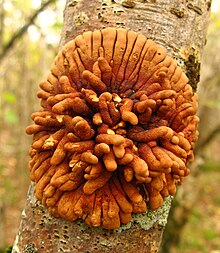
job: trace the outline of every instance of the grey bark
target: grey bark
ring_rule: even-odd
[[[175,58],[186,73],[194,90],[196,90],[197,84],[199,80],[200,60],[201,54],[204,47],[211,2],[207,0],[194,0],[190,1],[170,0],[141,0],[137,1],[125,0],[95,0],[91,1],[81,0],[67,0],[64,16],[63,30],[61,36],[61,46],[73,38],[77,35],[89,30],[101,29],[107,27],[122,27],[139,32],[152,39],[159,44],[165,47],[170,55]],[[113,231],[109,231],[102,229],[92,228],[79,221],[73,223],[52,217],[48,214],[47,209],[40,204],[34,197],[33,192],[33,185],[31,185],[28,195],[27,203],[22,215],[21,223],[18,234],[16,238],[12,252],[82,252],[86,253],[95,252],[129,252],[158,252],[171,203],[171,199],[167,198],[163,206],[155,212],[148,211],[144,214],[140,215],[134,215],[132,221],[127,225]]]

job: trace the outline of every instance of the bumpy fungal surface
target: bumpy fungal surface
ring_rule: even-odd
[[[176,194],[176,185],[181,183],[183,178],[190,173],[187,164],[193,160],[193,148],[198,136],[197,127],[199,118],[195,115],[197,110],[197,96],[192,91],[187,78],[175,61],[166,54],[166,50],[149,39],[132,31],[127,31],[123,29],[107,28],[106,29],[83,33],[65,45],[54,61],[47,79],[39,84],[41,89],[37,95],[41,100],[41,109],[31,115],[35,124],[28,126],[26,130],[27,134],[33,135],[33,141],[30,151],[30,179],[35,182],[35,196],[46,206],[53,215],[72,221],[81,218],[90,226],[100,226],[107,229],[113,229],[130,222],[132,213],[144,213],[148,204],[153,211],[161,206],[165,197]]]

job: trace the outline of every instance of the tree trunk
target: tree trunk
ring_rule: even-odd
[[[211,2],[207,0],[193,0],[189,1],[159,0],[139,1],[123,0],[96,0],[88,2],[87,0],[75,1],[67,0],[66,7],[64,13],[64,20],[63,29],[61,37],[61,46],[73,38],[77,35],[89,30],[101,29],[107,27],[121,27],[141,33],[167,49],[170,55],[176,59],[187,75],[194,90],[196,90],[197,84],[199,80],[200,58],[202,50],[205,44],[205,38]],[[23,212],[20,228],[13,247],[13,252],[106,252],[158,252],[171,204],[171,198],[168,197],[161,208],[154,212],[148,210],[145,214],[139,215],[134,215],[132,221],[118,229],[111,231],[98,228],[91,228],[80,221],[74,222],[69,222],[64,220],[51,217],[46,208],[41,205],[35,198],[33,194],[33,184],[31,184],[28,194],[26,206]]]

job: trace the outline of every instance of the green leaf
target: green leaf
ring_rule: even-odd
[[[204,104],[209,107],[210,108],[211,108],[215,109],[220,108],[220,101],[216,99],[211,99]]]
[[[3,93],[3,99],[6,103],[7,102],[11,104],[14,104],[16,101],[16,97],[12,92],[6,91],[4,92]]]
[[[52,27],[52,28],[56,29],[60,29],[61,30],[63,26],[64,25],[60,22],[57,22],[53,24]]]
[[[16,114],[13,112],[8,110],[8,111],[5,112],[5,120],[10,123],[14,123],[18,122],[18,118]]]
[[[213,240],[213,239],[218,237],[218,235],[216,231],[212,229],[208,229],[204,231],[203,230],[203,235],[205,239],[209,240]]]

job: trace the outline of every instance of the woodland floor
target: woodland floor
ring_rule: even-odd
[[[220,170],[213,170],[213,168],[207,168],[203,172],[202,170],[198,177],[196,186],[199,193],[199,198],[197,202],[191,211],[190,217],[188,222],[183,230],[181,237],[181,241],[179,246],[176,250],[176,253],[220,253],[220,186]]]

